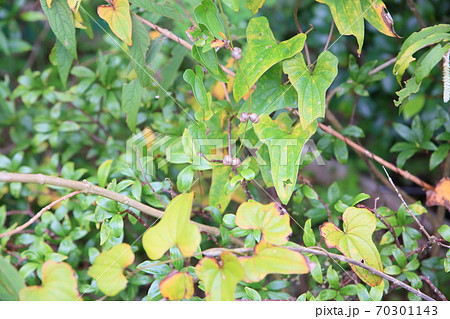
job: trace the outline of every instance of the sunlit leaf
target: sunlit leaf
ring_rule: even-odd
[[[93,264],[89,269],[87,274],[96,280],[98,288],[107,296],[114,296],[126,288],[128,280],[123,273],[124,269],[133,263],[135,257],[130,245],[123,243],[115,246],[107,251],[103,252],[97,256]]]
[[[450,178],[442,178],[436,186],[434,190],[430,190],[426,192],[427,198],[426,205],[429,206],[433,206],[437,205],[439,206],[443,206],[450,210]]]
[[[129,4],[128,0],[109,0],[110,5],[101,5],[97,7],[97,12],[100,17],[107,22],[114,34],[123,41],[129,46],[133,45],[132,44],[132,25]]]
[[[344,226],[344,231],[342,231],[335,225],[330,222],[325,222],[320,228],[321,234],[329,248],[337,248],[348,258],[367,264],[367,265],[380,271],[383,271],[380,255],[375,245],[372,240],[372,235],[376,227],[376,219],[373,213],[366,209],[360,208],[348,207],[342,215]],[[355,273],[366,283],[373,287],[381,284],[382,278],[373,274],[367,270],[350,264]]]
[[[190,222],[190,217],[193,201],[194,193],[181,194],[177,196],[169,203],[161,220],[157,225],[148,229],[143,236],[142,242],[145,250],[149,258],[156,260],[161,258],[168,249],[174,246],[178,247],[183,256],[192,256],[196,251],[201,241],[201,236],[198,227]]]
[[[373,26],[379,31],[384,34],[393,37],[399,37],[395,31],[394,26],[393,20],[386,7],[383,1],[377,0],[361,0],[362,8],[364,14],[364,18]]]
[[[234,295],[237,283],[243,278],[244,274],[243,268],[237,257],[235,257],[231,252],[223,252],[220,256],[221,260],[220,265],[214,258],[206,257],[201,260],[197,265],[195,269],[197,275],[204,283],[205,288],[206,300],[211,301],[230,301],[234,300]]]
[[[285,245],[288,241],[288,236],[293,232],[289,224],[290,219],[288,214],[283,215],[278,211],[275,202],[265,205],[252,201],[250,202],[246,202],[240,205],[236,213],[235,223],[242,229],[258,229],[262,232],[264,241],[277,245]]]
[[[241,257],[239,260],[243,266],[245,274],[244,277],[244,281],[249,282],[257,282],[263,279],[267,274],[304,274],[310,271],[309,261],[301,254],[287,248],[275,246],[263,241],[261,241],[255,248],[255,254],[251,257]]]
[[[283,127],[275,122],[267,115],[262,115],[260,119],[259,123],[253,125],[255,132],[259,139],[268,146],[273,181],[278,195],[283,204],[287,204],[294,190],[297,179],[300,161],[300,156],[304,145],[316,130],[317,125],[315,122],[308,126],[306,130],[303,130],[301,123],[296,124],[292,129]]]
[[[111,159],[103,162],[99,167],[97,171],[97,175],[98,183],[100,187],[104,187],[106,184],[109,174],[113,160]]]
[[[304,129],[318,117],[324,117],[326,108],[325,101],[325,94],[337,75],[338,71],[338,59],[329,51],[325,51],[319,55],[314,69],[311,74],[308,69],[302,54],[300,53],[290,59],[283,62],[283,70],[288,76],[291,83],[295,88],[298,94],[298,106],[300,121]]]
[[[193,296],[194,292],[194,288],[192,276],[185,272],[178,272],[174,271],[176,272],[171,273],[160,282],[159,286],[162,296],[170,300],[176,300],[189,299]]]
[[[72,267],[68,264],[63,262],[59,263],[50,260],[44,263],[42,267],[42,285],[38,286],[24,287],[19,293],[20,301],[75,301],[79,299],[78,286],[76,277]]]
[[[240,63],[240,69],[236,74],[233,86],[233,96],[236,101],[240,100],[250,89],[261,76],[266,71],[272,66],[278,62],[291,57],[302,50],[306,37],[305,33],[299,34],[290,39],[277,44],[269,25],[267,18],[263,17],[257,17],[250,20],[247,29],[247,40],[249,44],[248,50]]]
[[[343,35],[353,35],[356,37],[358,44],[358,52],[360,55],[364,40],[364,23],[363,12],[360,0],[315,0],[318,2],[323,3],[329,6],[334,21],[340,34]]]
[[[266,0],[246,0],[245,5],[250,11],[251,11],[252,15],[256,14],[263,5],[265,1]]]

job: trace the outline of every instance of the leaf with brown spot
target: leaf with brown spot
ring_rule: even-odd
[[[427,191],[426,195],[427,195],[426,205],[429,206],[443,206],[450,210],[450,178],[446,177],[446,178],[441,179],[437,185],[436,186],[434,191],[432,190]]]

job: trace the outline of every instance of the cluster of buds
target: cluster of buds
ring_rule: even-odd
[[[233,158],[229,155],[225,155],[224,159],[223,160],[223,164],[226,166],[240,167],[241,166],[241,162],[239,158]]]
[[[259,122],[259,117],[256,113],[252,113],[248,114],[247,112],[242,112],[239,118],[239,120],[243,123],[247,122],[249,120],[253,123],[255,124]]]

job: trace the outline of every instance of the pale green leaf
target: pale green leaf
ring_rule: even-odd
[[[113,160],[111,159],[103,162],[99,167],[97,171],[97,175],[98,183],[100,187],[104,187],[106,184],[109,174]]]
[[[220,35],[225,32],[221,21],[218,16],[218,11],[215,4],[210,0],[203,0],[199,6],[194,9],[194,15],[198,23],[205,25],[208,29],[214,36],[216,38],[224,38]]]
[[[128,46],[132,46],[132,25],[129,4],[128,0],[107,0],[112,5],[101,5],[97,7],[97,12],[100,17],[107,22],[114,34],[120,39],[125,42]]]
[[[255,248],[255,254],[251,257],[242,257],[238,259],[244,267],[244,281],[249,282],[257,282],[263,279],[267,274],[304,274],[309,272],[310,268],[308,260],[302,254],[286,248],[275,246],[263,241],[261,241]]]
[[[246,0],[245,5],[250,11],[251,11],[252,15],[256,14],[263,5],[265,1],[266,0]]]
[[[242,229],[256,229],[261,230],[264,241],[277,245],[285,245],[288,241],[288,236],[293,232],[289,224],[290,219],[288,214],[283,215],[278,211],[275,203],[264,205],[254,201],[241,203],[236,213],[235,223]]]
[[[0,300],[5,301],[14,301],[19,300],[19,291],[25,287],[25,282],[23,277],[19,273],[15,267],[11,265],[7,259],[0,255]],[[0,227],[3,225],[0,221]]]
[[[176,196],[168,205],[162,218],[157,225],[148,229],[144,234],[142,240],[144,248],[149,258],[155,260],[161,258],[167,250],[174,246],[178,247],[183,256],[191,256],[196,252],[201,240],[201,235],[197,226],[189,222],[193,201],[194,192]]]
[[[209,205],[212,206],[217,207],[222,214],[227,207],[231,199],[232,192],[229,192],[229,187],[226,186],[229,184],[229,178],[231,171],[231,167],[229,166],[219,165],[221,166],[214,166],[212,170],[212,179],[209,194]]]
[[[373,213],[366,209],[360,208],[348,207],[343,214],[344,230],[343,232],[335,225],[329,222],[325,222],[320,228],[321,234],[329,248],[337,248],[348,258],[367,264],[367,265],[380,271],[383,271],[380,255],[375,245],[372,240],[372,235],[376,227],[376,219]],[[360,278],[366,283],[373,287],[381,284],[382,278],[373,274],[367,270],[357,266],[350,264],[351,267]]]
[[[223,252],[220,256],[221,260],[220,265],[214,258],[206,257],[201,260],[196,266],[195,271],[200,280],[204,282],[206,298],[209,301],[234,301],[234,295],[237,283],[244,277],[244,271],[242,266],[238,259],[231,252]]]
[[[42,285],[38,286],[24,287],[19,293],[20,301],[75,301],[79,299],[78,286],[74,271],[70,265],[64,262],[60,263],[51,260],[44,263],[42,267]]]
[[[96,280],[98,288],[107,296],[114,296],[126,288],[128,280],[123,273],[124,269],[133,263],[135,257],[130,245],[123,243],[117,245],[105,252],[103,252],[95,258],[94,264],[90,267],[87,273],[88,275]]]

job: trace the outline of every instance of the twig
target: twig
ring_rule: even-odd
[[[290,246],[285,248],[302,253],[308,253],[321,256],[327,257],[333,260],[333,261],[338,260],[344,262],[350,263],[367,270],[374,274],[379,276],[406,290],[411,292],[425,300],[432,301],[436,300],[418,290],[391,276],[386,274],[385,273],[367,265],[367,264],[348,258],[344,256],[317,249],[300,246]],[[222,252],[227,251],[235,252],[241,254],[250,253],[255,249],[253,248],[224,249],[219,248],[212,248],[214,249],[209,249],[203,252],[203,254],[211,257],[215,256],[219,256]]]
[[[127,209],[121,213],[125,213],[129,214],[135,218],[140,223],[145,227],[148,228],[150,227],[143,219],[131,210],[130,209]]]
[[[81,191],[74,191],[56,200],[43,208],[35,215],[32,218],[22,225],[17,227],[14,229],[10,231],[0,234],[0,238],[1,238],[13,235],[23,230],[32,224],[41,217],[43,213],[51,209],[52,207],[61,202],[76,195],[81,193]]]
[[[168,38],[180,44],[190,50],[192,50],[193,46],[170,31],[159,26],[135,14],[138,19],[142,21],[145,24],[155,30],[159,32]],[[219,65],[225,73],[234,77],[236,73],[232,71],[227,68],[221,64],[219,64]]]
[[[418,277],[420,278],[426,282],[432,288],[433,292],[437,294],[441,300],[446,301],[447,301],[447,299],[443,293],[435,286],[427,276],[421,275]]]
[[[426,26],[426,24],[423,19],[421,15],[417,9],[417,8],[413,0],[407,0],[407,3],[410,9],[410,10],[416,18],[421,28],[425,28]]]
[[[427,183],[422,180],[416,176],[402,169],[401,169],[369,151],[360,145],[359,145],[341,134],[329,126],[324,125],[324,124],[319,122],[318,125],[321,129],[343,141],[355,150],[366,156],[383,165],[400,175],[427,190],[434,190],[434,187]]]
[[[322,51],[327,51],[329,44],[330,44],[334,29],[334,20],[332,20],[330,29],[326,44],[325,45],[324,50]]]
[[[124,204],[137,209],[143,213],[156,218],[161,218],[164,212],[132,199],[126,196],[92,184],[85,180],[83,181],[74,181],[52,176],[41,174],[34,174],[14,173],[0,172],[0,182],[36,183],[36,184],[57,186],[81,191],[82,192],[101,196]],[[216,236],[220,236],[220,231],[218,228],[191,221],[191,223],[198,226],[201,231],[207,232]],[[243,246],[243,241],[237,238],[230,238],[231,242],[239,246]]]
[[[296,4],[294,8],[294,21],[296,25],[297,29],[299,33],[303,33],[303,32],[298,20],[298,12],[300,5],[301,0],[297,0]],[[305,40],[304,46],[306,59],[308,66],[311,65],[311,61],[309,49],[307,44]]]
[[[357,205],[363,207],[374,213],[377,218],[386,226],[389,232],[390,232],[394,239],[397,247],[401,250],[403,250],[401,246],[400,242],[396,234],[394,229],[390,223],[388,222],[386,218],[378,213],[376,208],[376,204],[375,203],[375,207],[372,209],[363,205]],[[379,198],[376,198],[376,202],[378,199]]]
[[[395,63],[397,58],[398,57],[393,57],[377,67],[376,67],[368,73],[369,76],[374,74],[378,72]]]
[[[428,238],[429,242],[434,242],[435,237],[434,236],[430,236],[429,234],[423,225],[417,218],[407,204],[400,193],[392,180],[385,167],[383,165],[383,170],[384,170],[387,177],[394,188],[399,198],[411,216],[415,221],[418,225],[420,229],[426,236]]]
[[[164,207],[166,207],[166,204],[160,196],[154,189],[151,185],[146,176],[145,172],[144,172],[142,164],[137,146],[135,146],[135,149],[136,155],[141,172],[146,184],[147,184],[152,191]]]

